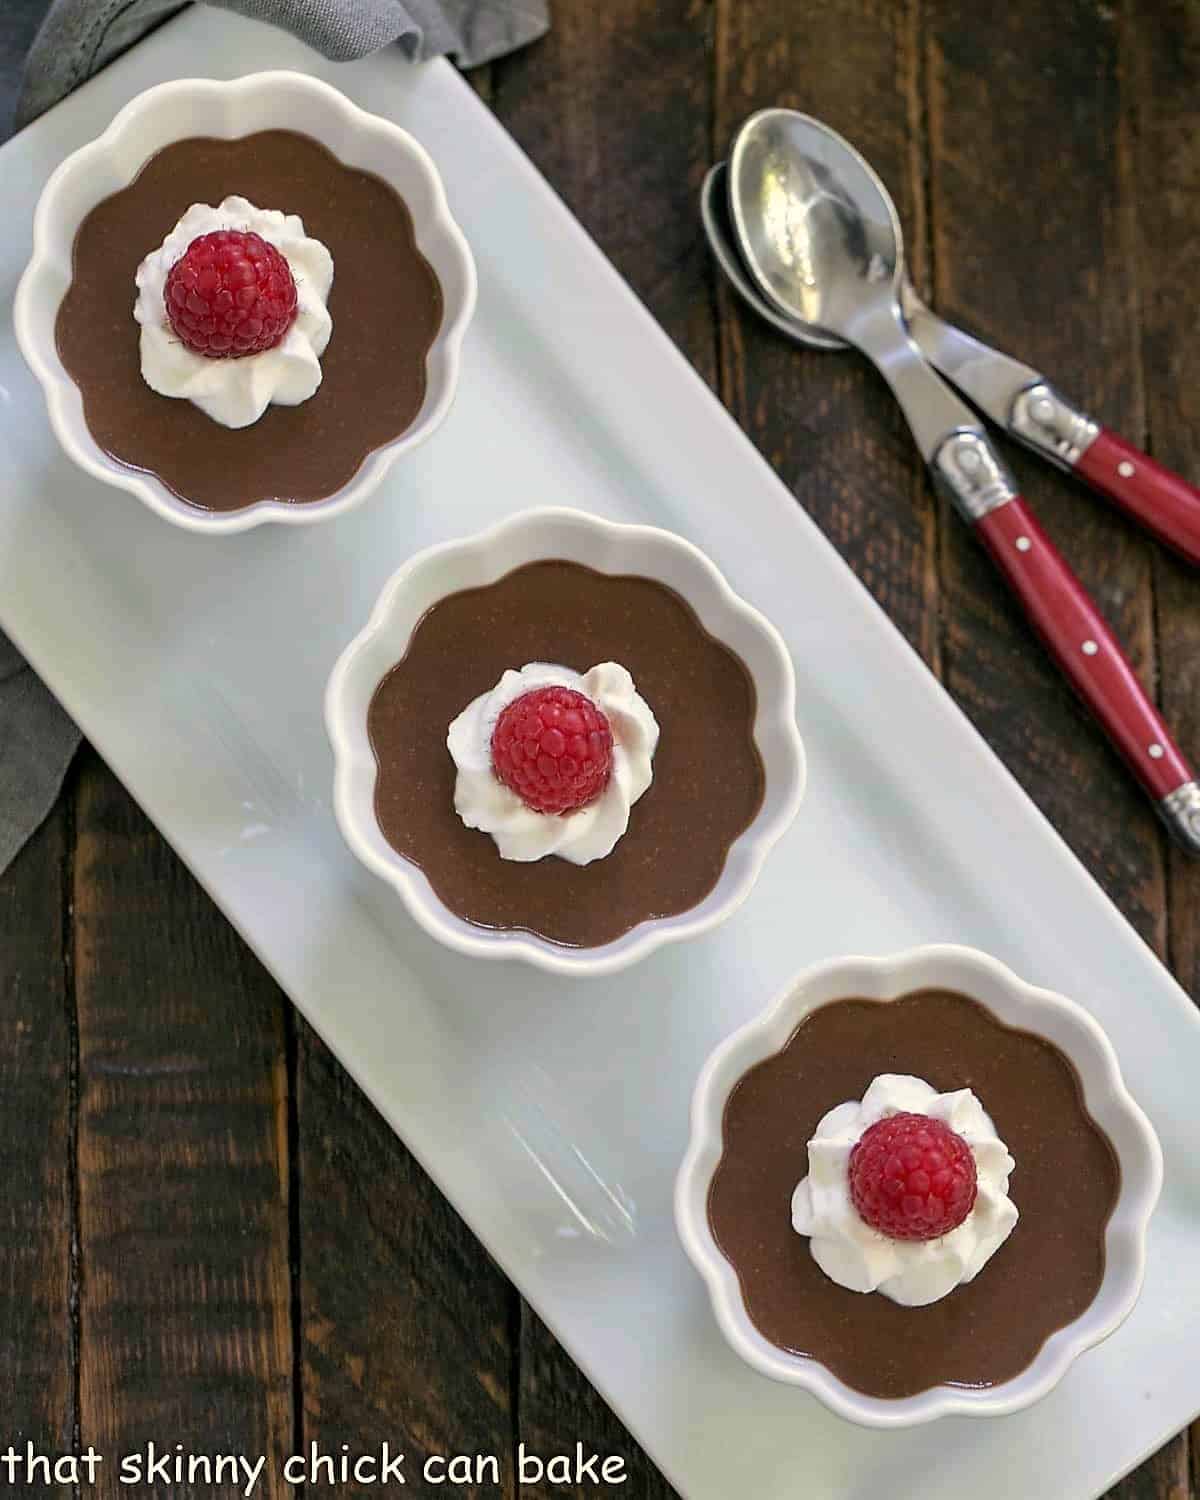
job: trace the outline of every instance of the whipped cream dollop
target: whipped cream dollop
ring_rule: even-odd
[[[270,404],[298,405],[313,395],[323,379],[320,361],[333,329],[326,305],[333,278],[333,259],[323,243],[306,235],[300,217],[258,208],[242,196],[226,197],[220,205],[192,204],[160,246],[145,257],[136,272],[137,297],[133,314],[141,327],[140,346],[141,373],[148,386],[161,395],[190,400],[214,420],[229,428],[244,427],[256,422]],[[185,346],[169,324],[163,295],[168,272],[196,237],[224,228],[255,232],[275,247],[288,262],[297,288],[297,313],[283,341],[267,351],[235,358],[208,358]]]
[[[659,725],[625,668],[613,662],[600,663],[583,675],[561,666],[537,662],[504,673],[496,687],[475,699],[450,725],[446,742],[457,768],[455,807],[465,826],[490,833],[502,858],[520,862],[536,861],[552,853],[581,866],[608,855],[627,829],[631,807],[651,785],[653,757],[659,737]],[[496,723],[506,707],[524,694],[548,686],[564,686],[587,696],[606,716],[613,738],[611,775],[602,793],[590,803],[564,815],[544,814],[531,808],[493,773],[491,743]]]
[[[1018,1211],[1006,1193],[1014,1162],[979,1100],[969,1088],[939,1095],[926,1081],[909,1075],[884,1074],[873,1079],[862,1100],[839,1104],[822,1118],[808,1147],[809,1173],[794,1190],[791,1219],[796,1232],[809,1237],[811,1254],[826,1275],[846,1289],[862,1292],[879,1291],[901,1305],[922,1306],[941,1299],[958,1285],[971,1281],[1007,1238],[1017,1221]],[[940,1238],[923,1242],[894,1240],[864,1222],[851,1200],[848,1168],[850,1153],[866,1130],[881,1118],[901,1112],[919,1113],[942,1120],[968,1143],[977,1169],[977,1197],[971,1212],[959,1226]]]

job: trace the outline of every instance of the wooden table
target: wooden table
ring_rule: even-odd
[[[798,353],[755,323],[717,282],[699,234],[696,205],[702,174],[749,110],[771,103],[805,108],[847,133],[875,163],[899,202],[916,281],[940,310],[1044,369],[1086,407],[1184,473],[1200,473],[1200,113],[1200,11],[1191,0],[1021,0],[984,9],[972,0],[557,0],[550,38],[473,76],[478,88],[1144,938],[1192,991],[1200,977],[1200,871],[1168,847],[1152,813],[1029,636],[976,547],[930,491],[904,426],[881,382],[855,357]],[[627,1456],[633,1496],[669,1494],[663,1481],[92,752],[83,752],[53,815],[0,884],[0,1136],[6,1199],[0,1219],[0,1436],[59,1452],[81,1442],[111,1454],[154,1441],[245,1452],[402,1441],[411,1453],[590,1447]],[[1114,624],[1194,759],[1200,759],[1200,587],[1185,569],[1075,484],[1011,451],[1023,488]],[[1184,1433],[1119,1486],[1115,1496],[1178,1500],[1199,1494]]]

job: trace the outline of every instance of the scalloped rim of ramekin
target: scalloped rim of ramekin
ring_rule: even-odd
[[[335,759],[334,810],[341,833],[355,857],[394,889],[423,929],[450,948],[480,959],[518,959],[557,974],[598,976],[621,970],[662,946],[710,931],[733,914],[749,895],[767,854],[794,820],[804,793],[807,763],[795,717],[795,677],[790,655],[778,632],[763,615],[734,593],[718,569],[699,549],[674,533],[650,526],[614,523],[572,508],[546,507],[521,512],[482,532],[427,548],[406,561],[384,587],[366,625],[339,657],[325,691],[325,722]],[[757,688],[754,739],[764,763],[765,798],[752,824],[734,841],[715,889],[691,911],[643,922],[611,943],[592,949],[567,948],[521,931],[499,932],[472,926],[448,911],[419,869],[385,843],[373,813],[377,767],[367,734],[365,706],[383,674],[369,656],[388,629],[398,608],[426,575],[458,565],[458,578],[437,597],[495,581],[523,563],[566,556],[605,573],[642,573],[680,592],[710,633],[733,650],[728,637],[743,631],[756,642],[762,661],[753,664],[737,649]],[[634,553],[666,548],[688,575],[687,587],[635,562]],[[393,643],[378,655],[394,664],[406,648],[419,613],[399,650]],[[554,543],[555,537],[587,540],[577,548]],[[625,562],[605,563],[615,553],[624,553]]]
[[[136,495],[151,510],[184,530],[227,535],[267,523],[306,525],[333,518],[361,503],[379,484],[395,460],[431,436],[452,406],[460,372],[462,344],[477,300],[477,272],[467,240],[450,213],[440,173],[425,148],[402,127],[360,108],[333,86],[306,74],[274,69],[227,81],[199,78],[168,81],[141,92],[120,110],[104,133],[66,157],[49,178],[35,208],[32,255],[19,283],[13,309],[18,348],[44,390],[51,425],[63,450],[80,468],[106,483]],[[206,132],[228,140],[246,132],[245,125],[223,130],[220,123],[197,117],[184,101],[229,104],[270,90],[294,100],[298,94],[333,112],[353,134],[382,137],[406,156],[427,184],[433,213],[413,218],[417,247],[431,263],[455,264],[463,286],[454,306],[446,299],[442,324],[426,359],[429,382],[421,411],[407,431],[367,456],[354,476],[329,498],[298,504],[266,499],[232,512],[209,512],[180,499],[156,477],[128,467],[105,455],[87,428],[80,389],[63,366],[55,347],[54,326],[60,304],[71,282],[72,247],[82,216],[66,225],[59,207],[63,191],[76,175],[88,173],[99,158],[115,154],[128,132],[137,130],[150,110],[172,95],[180,101],[179,117],[189,128],[150,142],[122,184],[127,187],[153,154],[187,135]],[[306,116],[302,123],[284,110],[277,128],[300,128],[343,160],[342,154],[325,138],[320,121]],[[56,280],[62,283],[57,295],[46,287]]]
[[[692,1098],[690,1141],[675,1184],[675,1220],[683,1248],[705,1282],[718,1325],[733,1350],[753,1368],[772,1379],[806,1389],[840,1417],[877,1429],[916,1426],[946,1415],[999,1416],[1022,1410],[1051,1392],[1079,1356],[1112,1334],[1133,1310],[1144,1277],[1146,1232],[1162,1186],[1162,1151],[1152,1125],[1125,1088],[1114,1049],[1097,1022],[1075,1000],[1023,982],[1000,961],[972,948],[933,944],[888,957],[844,957],[817,963],[794,979],[764,1013],[726,1038],[703,1064]],[[708,1220],[707,1196],[721,1154],[724,1106],[734,1084],[751,1066],[779,1050],[805,1015],[827,1003],[850,996],[887,1000],[928,986],[948,988],[980,1001],[1003,1023],[1045,1035],[1069,1057],[1081,1079],[1086,1108],[1111,1141],[1120,1163],[1122,1185],[1106,1231],[1106,1270],[1096,1298],[1080,1317],[1051,1335],[1026,1370],[998,1386],[976,1389],[940,1385],[911,1397],[887,1401],[856,1392],[816,1360],[786,1353],[768,1342],[747,1316],[736,1272],[715,1243]]]

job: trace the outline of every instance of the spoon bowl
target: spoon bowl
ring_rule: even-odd
[[[751,116],[736,134],[728,165],[727,179],[729,215],[745,269],[768,303],[830,347],[859,342],[855,335],[864,319],[898,303],[903,272],[903,238],[894,204],[874,170],[847,141],[823,124],[794,110],[766,109]]]
[[[730,284],[754,311],[783,335],[806,346],[829,351],[845,350],[851,347],[843,340],[820,332],[783,313],[767,300],[750,279],[737,248],[729,209],[727,164],[722,160],[709,169],[702,185],[700,203],[701,217],[710,249]]]
[[[783,335],[804,346],[827,351],[844,351],[851,347],[846,341],[820,332],[779,311],[753,284],[738,251],[728,203],[728,165],[723,161],[714,164],[706,174],[701,188],[700,213],[708,244],[713,255],[729,283],[750,308]],[[940,332],[948,327],[933,315],[914,289],[905,265],[901,286],[901,308],[907,322],[919,315],[928,320],[933,331]],[[1031,379],[1037,373],[1030,370]]]
[[[1007,481],[972,412],[934,372],[909,334],[900,306],[905,277],[902,234],[894,204],[876,173],[851,145],[830,128],[796,110],[768,109],[751,116],[736,134],[727,168],[728,203],[733,239],[750,280],[775,311],[809,336],[845,341],[867,355],[891,387],[906,416],[918,447],[939,481],[949,483],[965,504],[977,509],[975,491],[997,496]],[[961,466],[959,449],[972,449]]]

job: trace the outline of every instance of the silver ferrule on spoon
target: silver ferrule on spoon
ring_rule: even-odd
[[[936,449],[930,463],[937,480],[963,518],[971,525],[1018,495],[1012,477],[986,439],[977,431],[960,429],[948,435]]]
[[[1027,445],[1063,469],[1074,469],[1083,453],[1089,448],[1099,434],[1098,424],[1068,401],[1048,383],[1040,381],[1017,392],[1007,424],[1009,431]]]

